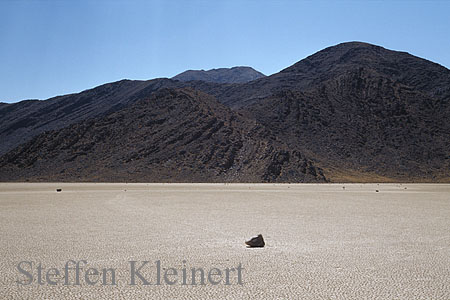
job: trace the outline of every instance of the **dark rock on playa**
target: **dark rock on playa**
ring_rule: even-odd
[[[261,234],[257,235],[259,236],[253,237],[249,240],[244,243],[250,248],[253,247],[264,247],[265,245],[264,239],[262,235]]]

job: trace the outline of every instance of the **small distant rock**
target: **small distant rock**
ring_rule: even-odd
[[[379,192],[379,190],[376,190],[376,192]]]
[[[248,246],[246,247],[264,247],[265,245],[265,243],[262,235],[260,234],[257,236],[253,237],[249,240],[244,243]]]
[[[61,192],[63,190],[60,188],[58,188],[57,187],[56,192]]]

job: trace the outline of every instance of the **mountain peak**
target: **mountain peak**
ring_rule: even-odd
[[[250,67],[246,66],[237,66],[230,68],[220,68],[208,70],[188,70],[177,75],[172,78],[172,79],[180,81],[192,81],[196,80],[208,82],[223,83],[244,83],[266,76],[258,71]]]
[[[282,71],[283,72],[307,68],[327,67],[332,66],[355,63],[360,64],[368,64],[373,63],[378,64],[384,60],[393,60],[397,59],[401,56],[408,55],[407,53],[385,49],[383,47],[363,42],[346,42],[331,46],[324,49],[313,54],[298,62],[292,66],[287,68]]]
[[[345,42],[341,43],[325,48],[322,50],[317,52],[316,54],[326,52],[343,52],[355,49],[363,49],[375,51],[392,51],[394,50],[389,50],[381,46],[372,44],[365,42],[355,41],[351,41],[349,42]],[[398,51],[393,51],[396,52]]]

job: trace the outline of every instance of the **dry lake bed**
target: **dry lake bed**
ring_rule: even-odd
[[[0,183],[0,275],[0,299],[308,299],[450,299],[450,185],[440,184],[224,184],[112,184]],[[261,232],[266,242],[266,248],[246,248],[243,241]]]

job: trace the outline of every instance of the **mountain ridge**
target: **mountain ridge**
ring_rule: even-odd
[[[218,83],[245,83],[260,78],[265,77],[265,75],[258,71],[250,67],[246,66],[238,66],[230,68],[219,68],[207,70],[188,70],[181,73],[171,78],[171,79],[175,80],[184,81],[202,81]]]
[[[49,103],[29,102],[0,107],[0,138],[9,142],[0,144],[0,154],[7,154],[10,170],[16,170],[10,154],[15,153],[15,159],[19,161],[36,154],[17,151],[16,147],[49,130],[63,131],[66,125],[76,126],[120,111],[157,94],[160,90],[189,89],[205,94],[199,98],[212,97],[217,105],[224,105],[239,116],[240,124],[258,124],[264,134],[258,136],[263,140],[274,140],[272,148],[287,154],[278,154],[284,168],[277,177],[252,180],[286,182],[294,181],[300,182],[317,180],[308,177],[294,176],[295,170],[287,171],[286,156],[292,159],[292,151],[307,161],[317,170],[323,170],[324,179],[333,181],[348,180],[357,182],[375,180],[387,181],[450,182],[450,126],[448,120],[450,113],[450,70],[440,65],[404,52],[394,51],[366,43],[348,42],[329,47],[307,57],[275,74],[244,83],[218,83],[202,81],[180,81],[169,79],[160,79],[138,82],[127,81],[115,83],[74,95],[56,97],[54,113]],[[192,160],[195,172],[204,167],[200,161]],[[230,126],[230,130],[240,132],[243,125]],[[212,181],[226,178],[212,176],[201,180]],[[70,131],[65,130],[63,134],[70,135]],[[237,176],[227,180],[239,180]],[[6,170],[0,167],[0,174]],[[199,151],[197,155],[202,156],[203,152]]]
[[[347,42],[323,49],[276,73],[242,85],[235,86],[218,99],[229,106],[237,108],[252,104],[257,101],[270,95],[288,89],[303,90],[316,88],[322,82],[352,69],[362,67],[374,68],[379,72],[385,72],[384,75],[393,77],[392,79],[407,85],[418,85],[431,93],[435,93],[441,98],[450,99],[450,70],[436,63],[417,57],[405,52],[389,50],[380,46],[359,42]],[[343,65],[344,60],[353,58],[361,59],[357,63],[350,62]],[[440,80],[422,80],[422,78],[437,79]],[[377,60],[370,60],[381,57],[385,59]]]
[[[291,150],[262,126],[247,119],[219,103],[212,96],[190,89],[162,89],[149,98],[145,98],[129,106],[100,118],[78,123],[62,129],[42,133],[29,142],[20,146],[0,157],[0,180],[39,181],[113,181],[180,182],[282,182],[289,180],[316,182],[327,182],[321,170],[299,152]]]

